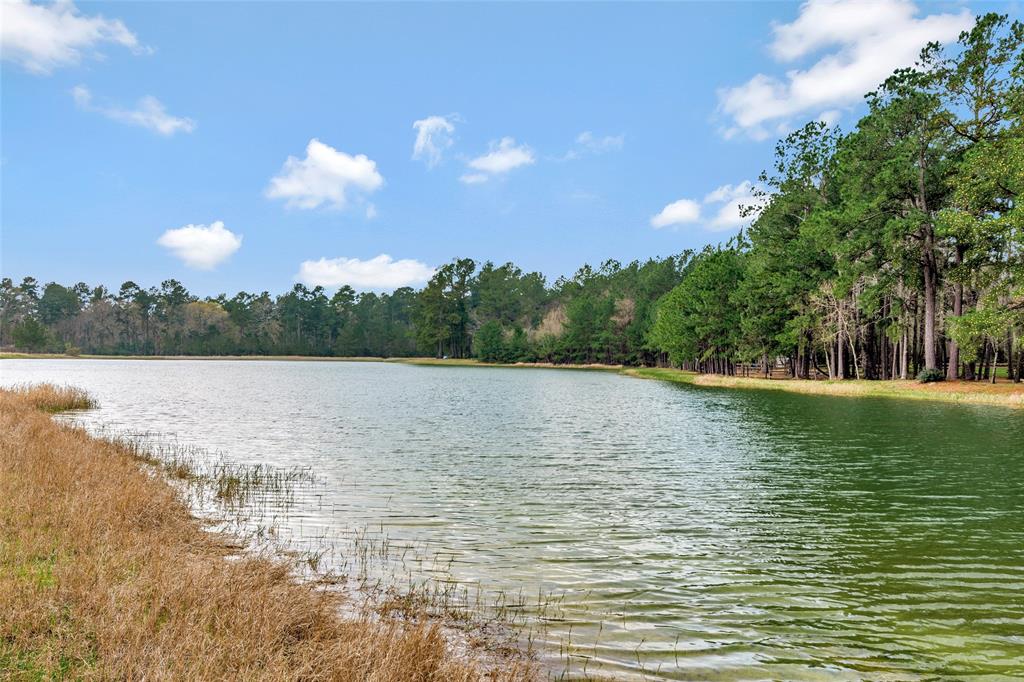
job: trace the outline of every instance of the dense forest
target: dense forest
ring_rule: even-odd
[[[459,259],[441,267],[421,291],[403,287],[389,294],[359,293],[346,286],[333,293],[299,284],[283,295],[246,293],[199,299],[173,279],[149,290],[127,281],[115,292],[81,283],[71,286],[5,279],[0,284],[0,345],[21,349],[116,354],[260,354],[475,357],[488,362],[671,364],[703,372],[748,373],[783,367],[794,377],[969,379],[993,377],[996,364],[1005,364],[1010,378],[1020,380],[1024,367],[1024,217],[1018,198],[1024,185],[1024,26],[999,15],[986,15],[950,49],[928,44],[915,67],[899,70],[867,96],[867,113],[848,134],[814,121],[778,142],[773,167],[760,176],[756,205],[746,207],[753,224],[727,243],[670,257],[623,265],[611,260],[549,284],[540,273],[525,273],[514,265]]]
[[[389,294],[358,293],[345,285],[329,296],[321,287],[310,289],[299,283],[282,296],[241,292],[232,297],[196,298],[177,280],[167,280],[158,288],[145,289],[126,281],[116,293],[81,283],[68,287],[53,282],[42,286],[29,277],[16,286],[9,278],[0,282],[0,337],[3,345],[31,351],[67,351],[74,353],[168,355],[264,354],[391,357],[430,355],[508,362],[544,360],[549,362],[651,364],[666,356],[648,343],[657,301],[681,281],[687,257],[621,265],[609,260],[597,270],[585,265],[570,279],[560,279],[550,287],[539,273],[525,273],[511,263],[500,266],[461,258],[440,268],[424,289],[401,288]]]

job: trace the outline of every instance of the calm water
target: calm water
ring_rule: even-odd
[[[568,644],[575,656],[556,665],[623,678],[647,672],[648,679],[1009,679],[1024,676],[1024,414],[1002,409],[868,399],[819,398],[770,392],[718,391],[633,379],[600,372],[428,367],[372,363],[39,360],[1,362],[2,382],[53,381],[85,387],[98,397],[101,408],[82,417],[88,423],[175,434],[181,441],[221,451],[235,461],[310,466],[325,479],[317,497],[303,498],[285,521],[293,538],[326,538],[345,528],[372,528],[441,555],[454,578],[492,590],[563,595],[560,612],[540,637],[553,659]],[[428,574],[437,566],[419,565],[408,570]]]

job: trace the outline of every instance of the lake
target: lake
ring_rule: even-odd
[[[387,363],[257,361],[4,360],[0,364],[2,384],[48,381],[84,387],[100,400],[100,408],[76,417],[88,427],[158,434],[215,451],[231,461],[308,467],[320,477],[319,485],[276,519],[288,541],[311,546],[342,542],[360,528],[412,554],[388,560],[412,580],[458,581],[487,595],[543,593],[558,603],[553,611],[525,616],[541,622],[534,641],[554,670],[653,679],[1007,679],[1024,675],[1024,413],[1001,408],[879,399],[853,399],[682,386],[597,371],[417,366]],[[341,547],[325,555],[327,561],[351,561]]]

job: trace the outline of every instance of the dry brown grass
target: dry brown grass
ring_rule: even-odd
[[[203,530],[169,484],[146,470],[124,449],[52,420],[42,411],[82,405],[82,394],[63,389],[22,389],[0,393],[0,676],[15,679],[114,679],[361,680],[369,682],[502,679],[529,679],[534,672],[526,665],[510,663],[501,670],[485,670],[481,663],[451,649],[437,625],[403,620],[339,615],[340,596],[294,580],[286,565],[261,557],[228,558],[231,550]]]
[[[19,385],[6,390],[36,409],[51,413],[94,408],[98,403],[86,392],[78,388],[44,383],[45,384],[29,384]]]
[[[710,387],[769,390],[809,394],[855,397],[881,397],[949,402],[968,404],[993,405],[1024,410],[1024,384],[1013,383],[1003,380],[994,384],[986,382],[950,381],[923,383],[911,380],[847,380],[837,381],[782,379],[771,379],[703,374],[668,368],[631,368],[623,371],[628,375]]]
[[[736,388],[768,389],[811,394],[862,397],[890,397],[925,400],[993,405],[1015,408],[1024,408],[1024,388],[1023,384],[955,381],[925,383],[909,380],[881,381],[855,380],[832,381],[784,380],[707,375],[699,375],[693,381],[696,385]]]

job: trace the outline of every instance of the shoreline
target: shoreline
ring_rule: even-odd
[[[965,404],[998,406],[1013,409],[1024,409],[1024,383],[1015,384],[1006,381],[993,384],[986,382],[950,381],[923,383],[912,380],[824,380],[770,379],[703,374],[668,368],[626,368],[621,373],[633,377],[666,381],[700,387],[748,390],[778,391],[830,397],[903,399]]]
[[[349,362],[403,364],[427,366],[458,366],[492,368],[523,368],[619,371],[627,368],[623,365],[612,365],[599,363],[583,364],[559,364],[546,362],[488,363],[470,358],[394,357],[357,356],[255,355],[103,355],[89,354],[69,355],[58,353],[36,353],[0,352],[0,360],[128,360],[151,361],[219,361],[258,362],[263,361],[286,362]]]
[[[183,355],[105,355],[89,354],[69,355],[61,353],[38,353],[0,352],[0,360],[21,360],[44,359],[71,360],[131,360],[164,361],[198,360],[209,361],[221,360],[226,361],[274,361],[347,362],[393,362],[397,358],[385,358],[362,356],[313,356],[291,355],[217,355],[213,356]]]
[[[285,556],[245,550],[243,539],[210,531],[175,483],[198,475],[181,463],[163,462],[132,442],[89,435],[84,429],[52,419],[51,414],[96,406],[88,395],[76,389],[39,385],[0,391],[0,613],[0,668],[26,678],[213,679],[229,671],[240,679],[267,680],[296,679],[448,679],[464,682],[488,680],[527,681],[538,677],[534,664],[453,640],[445,625],[410,601],[396,617],[384,611],[368,612],[346,592],[330,588],[330,583],[303,580]]]
[[[921,383],[914,380],[840,380],[772,379],[705,374],[670,368],[634,367],[601,364],[507,363],[486,363],[473,359],[442,359],[426,357],[383,358],[373,357],[287,356],[131,356],[0,353],[0,359],[62,359],[170,361],[191,360],[321,362],[376,362],[422,366],[535,369],[546,369],[613,372],[630,377],[659,380],[699,387],[780,391],[829,397],[891,398],[1006,407],[1012,409],[1024,409],[1024,383],[968,381]]]

